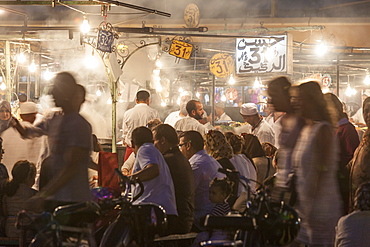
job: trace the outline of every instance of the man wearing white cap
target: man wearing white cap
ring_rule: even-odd
[[[248,130],[250,131],[244,131],[247,133],[251,133],[257,136],[260,142],[269,142],[273,144],[275,143],[275,137],[274,132],[272,128],[259,114],[257,109],[257,105],[253,103],[246,103],[242,105],[240,109],[240,113],[243,118],[245,122],[249,123],[252,127]]]
[[[22,160],[28,160],[36,165],[40,157],[41,147],[42,147],[43,137],[41,137],[30,139],[22,139],[18,132],[14,128],[10,128],[3,132],[1,136],[4,140],[3,145],[4,150],[5,150],[3,162],[7,168],[10,175],[13,166],[17,161]],[[22,119],[22,125],[27,126],[32,126],[36,120],[38,112],[37,105],[33,102],[25,102],[20,105],[20,116]],[[38,169],[39,172],[39,166]]]

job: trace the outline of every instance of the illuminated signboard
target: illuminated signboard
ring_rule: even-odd
[[[193,48],[193,46],[192,44],[177,40],[173,40],[171,45],[170,47],[169,54],[179,58],[188,59],[190,58]]]
[[[289,35],[278,35],[274,36],[249,38],[236,38],[236,74],[259,73],[272,73],[276,72],[283,73],[292,73],[292,40]]]

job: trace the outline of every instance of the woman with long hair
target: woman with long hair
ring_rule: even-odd
[[[340,216],[342,208],[337,177],[338,143],[335,141],[334,132],[326,102],[323,95],[319,84],[313,81],[310,81],[299,85],[299,92],[301,115],[305,122],[293,151],[292,159],[296,177],[296,181],[297,200],[295,207],[299,215],[302,219],[301,229],[297,237],[297,241],[308,246],[333,246],[335,233],[335,227]]]

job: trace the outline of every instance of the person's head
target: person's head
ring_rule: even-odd
[[[224,134],[227,140],[231,146],[234,154],[238,154],[242,153],[243,145],[243,141],[242,137],[232,132],[225,132]]]
[[[273,158],[274,157],[277,150],[277,149],[272,143],[268,142],[265,142],[261,143],[261,145],[267,157]]]
[[[151,130],[150,131],[147,127],[141,126],[139,127],[138,127],[133,130],[131,140],[132,138],[132,146],[134,150],[135,154],[136,154],[139,148],[145,143],[153,143],[153,136]]]
[[[223,133],[217,130],[210,130],[204,135],[205,143],[205,148],[207,151],[209,155],[210,155],[217,160],[218,159],[225,158],[229,159],[232,158],[233,154],[232,148],[230,144],[227,141]]]
[[[86,92],[85,87],[79,84],[77,84],[76,87],[76,94],[72,102],[74,108],[78,111],[80,110],[81,105],[85,102]]]
[[[136,95],[136,102],[139,103],[144,103],[148,105],[149,105],[150,101],[150,93],[146,90],[141,89],[141,90],[138,91]]]
[[[242,133],[242,136],[244,140],[244,144],[243,153],[245,153],[247,156],[252,158],[266,156],[258,137],[252,134]]]
[[[153,131],[154,128],[159,125],[163,123],[162,122],[160,119],[156,118],[151,120],[147,123],[147,127],[151,130]]]
[[[19,186],[21,183],[25,184],[30,187],[35,183],[36,171],[36,165],[26,160],[20,160],[15,163],[12,169],[11,173],[13,178],[12,179],[8,184],[6,187],[5,191],[8,196],[13,196],[16,192],[18,190]]]
[[[365,122],[368,128],[369,126],[370,128],[370,97],[369,97],[365,99],[363,103],[363,115]]]
[[[327,93],[325,94],[324,95],[324,99],[326,100],[327,104],[329,107],[329,112],[336,124],[339,120],[343,118],[347,118],[347,116],[344,110],[344,106],[342,102],[335,94],[331,93]]]
[[[179,144],[180,150],[184,155],[185,157],[189,159],[196,153],[204,149],[204,140],[202,136],[199,132],[195,131],[184,131],[186,132],[182,132],[179,136]]]
[[[246,103],[242,105],[240,109],[240,113],[244,121],[248,123],[253,126],[257,124],[260,120],[260,117],[258,112],[257,105],[253,103]]]
[[[303,83],[299,85],[301,105],[301,115],[303,118],[315,121],[326,121],[331,122],[330,116],[327,109],[327,105],[322,92],[320,86],[317,82],[313,81],[308,81],[310,82]]]
[[[171,148],[175,148],[179,143],[179,139],[176,131],[171,125],[165,124],[161,124],[157,126],[152,130],[153,134],[154,145],[162,154],[166,152]]]
[[[226,111],[224,111],[225,105],[223,102],[219,102],[217,103],[216,103],[214,107],[215,111],[215,115],[219,117]]]
[[[232,191],[233,183],[234,182],[230,181],[226,178],[222,179],[215,178],[211,181],[209,189],[209,198],[212,203],[221,203],[226,202],[226,200],[230,195]]]
[[[287,112],[291,112],[292,108],[290,102],[290,97],[289,90],[291,86],[291,83],[287,77],[281,76],[283,77],[278,77],[270,81],[268,85],[268,89],[267,91],[269,95],[270,99],[269,103],[273,104],[274,107],[276,111]]]
[[[195,118],[197,120],[199,120],[203,118],[204,110],[203,111],[203,106],[201,102],[196,100],[190,100],[186,105],[186,109],[188,113],[189,116]]]
[[[53,78],[53,82],[54,84],[51,93],[54,99],[56,107],[62,107],[64,111],[70,111],[74,109],[73,104],[74,106],[73,102],[77,92],[77,85],[76,81],[74,77],[71,73],[67,72],[60,72],[56,74],[57,75]]]
[[[355,193],[354,204],[354,209],[357,210],[363,211],[368,210],[370,210],[370,182],[364,182],[366,183],[362,183],[358,188]]]
[[[36,117],[38,111],[37,106],[34,102],[25,102],[21,104],[20,105],[20,116],[22,120],[28,122],[32,123],[35,121]]]
[[[27,101],[27,95],[23,93],[19,93],[18,95],[18,99],[20,103],[28,102]]]
[[[0,120],[9,120],[11,117],[11,107],[9,102],[5,100],[2,100],[0,103]]]
[[[184,116],[188,115],[188,113],[186,109],[186,106],[189,101],[192,97],[192,93],[188,91],[185,91],[180,94],[180,100],[179,104],[180,108],[180,113]]]

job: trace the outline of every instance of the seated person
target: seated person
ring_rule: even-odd
[[[31,187],[35,184],[36,172],[36,165],[26,160],[21,160],[16,162],[11,172],[13,177],[5,186],[5,192],[3,209],[6,216],[7,216],[6,220],[5,231],[7,237],[18,237],[20,233],[20,230],[16,229],[15,225],[17,213],[25,208],[25,201],[35,195],[38,192]]]

